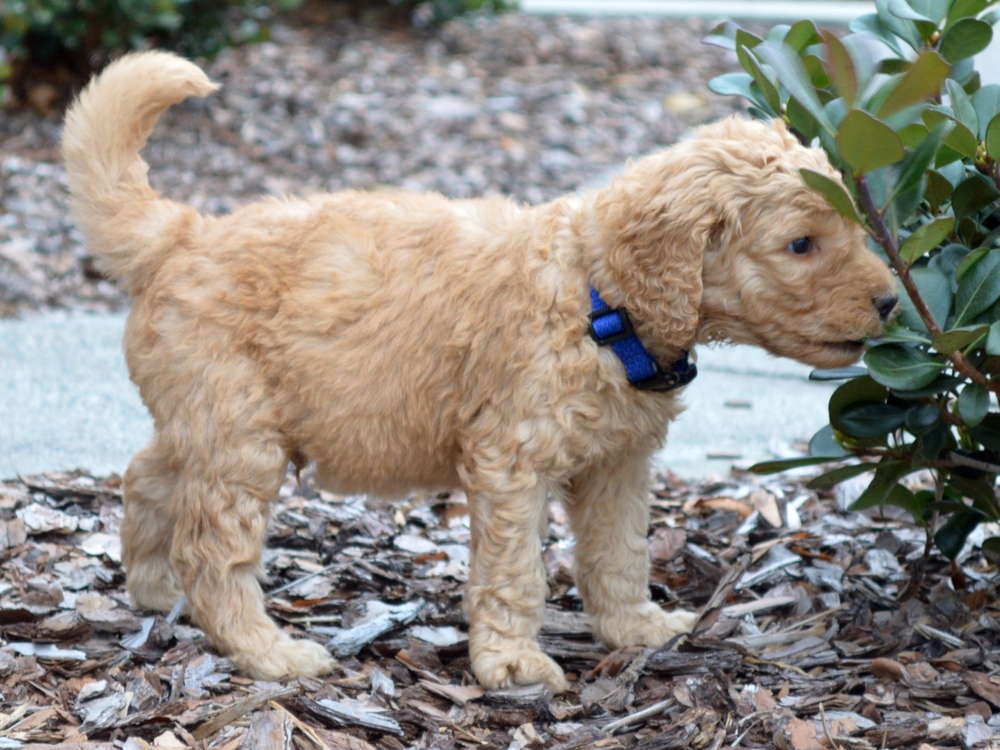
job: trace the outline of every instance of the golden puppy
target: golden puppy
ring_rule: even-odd
[[[473,672],[486,688],[541,681],[558,691],[567,687],[561,668],[536,645],[547,590],[539,542],[550,494],[565,502],[576,535],[576,581],[597,636],[611,647],[638,644],[656,647],[693,626],[692,612],[665,612],[649,600],[646,543],[650,461],[681,407],[674,389],[694,375],[685,351],[710,339],[747,343],[821,367],[844,366],[860,356],[863,338],[878,334],[895,303],[893,277],[865,246],[864,235],[802,183],[801,166],[838,178],[820,151],[801,147],[781,124],[729,119],[701,129],[695,139],[635,163],[606,189],[529,208],[502,198],[452,201],[436,194],[354,191],[261,201],[223,217],[204,216],[151,190],[139,153],[163,109],[189,95],[204,96],[216,88],[196,66],[171,54],[152,52],[125,56],[93,81],[67,114],[63,141],[73,212],[88,244],[134,299],[124,343],[130,373],[155,421],[155,436],[126,472],[123,558],[135,606],[166,611],[185,595],[192,619],[238,667],[260,678],[327,673],[335,664],[321,645],[285,635],[266,615],[259,579],[269,504],[282,482],[290,456],[314,461],[323,482],[337,492],[395,496],[415,488],[462,487],[471,501],[471,568],[466,597]]]

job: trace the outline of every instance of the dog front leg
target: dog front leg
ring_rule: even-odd
[[[189,605],[192,620],[204,630],[212,644],[229,657],[239,669],[256,678],[273,680],[285,677],[318,675],[330,672],[335,663],[324,647],[310,640],[295,640],[279,629],[267,615],[258,578],[262,575],[261,553],[266,537],[268,502],[277,491],[284,473],[284,454],[261,451],[257,456],[247,447],[231,467],[219,460],[211,472],[189,468],[178,488],[177,524],[173,534],[172,558]]]
[[[648,496],[650,481],[650,455],[644,454],[622,456],[588,469],[570,484],[566,505],[576,540],[575,549],[576,582],[587,612],[591,615],[593,631],[607,646],[615,648],[633,645],[659,647],[678,634],[691,631],[698,619],[697,613],[684,610],[665,612],[651,600],[648,586],[649,562],[647,535],[649,519]]]
[[[516,684],[546,683],[554,692],[563,692],[568,686],[562,669],[540,649],[536,639],[543,620],[547,585],[541,554],[540,530],[547,519],[547,490],[537,479],[510,481],[506,472],[483,472],[465,484],[470,499],[472,540],[470,573],[466,596],[472,669],[479,682],[488,689],[504,688]]]

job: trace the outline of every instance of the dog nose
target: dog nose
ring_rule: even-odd
[[[873,298],[872,302],[882,322],[886,322],[898,303],[897,295],[889,293],[878,296]]]

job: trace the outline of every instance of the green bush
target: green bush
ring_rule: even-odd
[[[829,401],[830,423],[811,440],[809,458],[758,464],[760,473],[819,463],[840,463],[811,482],[813,488],[829,488],[851,477],[872,473],[871,481],[852,507],[899,506],[913,515],[942,553],[954,559],[979,522],[1000,520],[996,481],[1000,472],[1000,417],[996,402],[1000,380],[1000,85],[982,85],[971,58],[989,44],[1000,10],[989,8],[995,0],[876,0],[877,12],[857,18],[842,39],[808,21],[772,28],[763,39],[731,24],[720,25],[706,41],[734,49],[745,72],[723,75],[709,83],[714,92],[746,98],[755,117],[781,117],[805,143],[819,144],[843,173],[849,193],[819,173],[802,170],[803,179],[841,213],[866,228],[873,250],[882,254],[898,276],[904,296],[899,317],[880,340],[872,341],[860,367],[813,373],[815,379],[845,380]],[[911,490],[902,480],[921,469],[930,471],[934,489]],[[1000,558],[1000,538],[987,539],[983,552],[996,563]]]
[[[267,23],[275,12],[297,7],[302,0],[227,0],[223,2],[203,2],[199,0],[4,0],[0,5],[0,95],[6,83],[18,98],[23,98],[27,79],[41,71],[48,71],[50,78],[60,81],[73,77],[85,77],[93,70],[102,66],[116,53],[151,46],[166,46],[189,56],[212,56],[226,46],[263,39],[267,34]]]
[[[404,11],[418,25],[440,24],[464,14],[475,12],[499,12],[514,9],[517,4],[516,0],[388,0],[390,4]]]

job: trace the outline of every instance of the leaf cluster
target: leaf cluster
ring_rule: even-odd
[[[814,373],[814,378],[846,381],[831,395],[828,424],[810,441],[810,457],[793,462],[768,462],[755,468],[763,472],[810,464],[837,464],[811,484],[822,489],[859,475],[871,475],[870,483],[854,504],[855,510],[892,504],[907,510],[934,535],[934,542],[945,555],[954,558],[979,522],[1000,520],[996,489],[1000,466],[1000,378],[1000,84],[983,85],[972,59],[990,43],[1000,11],[996,0],[876,0],[876,12],[856,18],[842,38],[808,20],[774,27],[761,38],[729,22],[718,26],[705,41],[734,50],[744,71],[716,77],[708,85],[713,92],[745,98],[754,117],[783,119],[803,143],[821,147],[843,174],[846,187],[817,172],[802,170],[803,180],[839,212],[866,229],[872,247],[894,270],[905,293],[898,316],[882,338],[871,342],[861,367]],[[935,489],[911,491],[905,478],[929,470]],[[1000,539],[987,541],[987,553],[1000,552]]]

